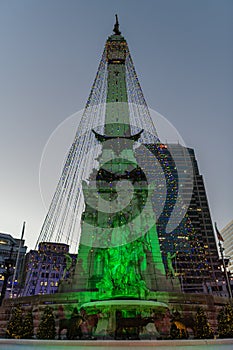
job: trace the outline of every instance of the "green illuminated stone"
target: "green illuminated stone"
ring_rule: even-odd
[[[126,42],[123,37],[114,35],[108,39],[106,46],[108,66],[107,89],[107,100],[105,114],[104,136],[101,137],[102,151],[98,159],[99,168],[93,170],[87,181],[83,181],[82,185],[85,202],[85,210],[82,216],[82,230],[78,256],[78,260],[75,272],[75,289],[88,292],[95,291],[98,299],[131,298],[146,299],[148,294],[152,290],[171,290],[171,282],[167,280],[160,250],[154,214],[150,198],[152,190],[149,188],[146,176],[143,171],[137,163],[134,153],[134,141],[128,139],[131,137],[125,69],[126,49]]]

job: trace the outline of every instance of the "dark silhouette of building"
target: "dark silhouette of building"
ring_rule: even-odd
[[[57,292],[59,284],[62,279],[68,280],[76,261],[77,254],[69,254],[69,247],[67,244],[48,242],[43,242],[39,244],[39,250],[32,250],[28,253],[26,257],[25,272],[25,283],[22,295],[27,296],[41,294],[52,294]]]
[[[13,297],[17,296],[20,292],[22,285],[22,276],[23,272],[25,255],[27,249],[28,248],[24,245],[25,241],[17,238],[12,237],[10,234],[0,233],[0,290],[1,292],[4,284],[4,281],[7,277],[6,285],[5,298],[9,297],[12,290]],[[17,266],[15,266],[17,258],[18,252],[19,252],[18,262]],[[13,286],[12,285],[12,280],[15,275]]]

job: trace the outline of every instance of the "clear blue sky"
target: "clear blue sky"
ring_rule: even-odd
[[[26,242],[31,249],[38,235],[46,213],[41,200],[38,182],[41,153],[48,138],[57,125],[70,115],[83,108],[92,84],[107,36],[111,34],[114,21],[114,14],[118,12],[122,34],[126,37],[148,105],[162,114],[177,128],[187,145],[195,149],[200,170],[204,177],[213,220],[218,222],[220,229],[233,218],[233,188],[232,184],[233,164],[233,33],[233,0],[120,0],[116,1],[104,0],[68,0],[0,0],[0,105],[1,127],[0,147],[1,153],[0,190],[0,231],[19,237],[23,221],[27,221],[26,230]]]

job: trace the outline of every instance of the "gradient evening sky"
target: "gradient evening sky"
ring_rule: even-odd
[[[203,174],[213,221],[217,221],[220,229],[233,218],[233,188],[232,184],[233,168],[233,33],[233,0],[114,0],[81,0],[0,0],[0,105],[1,127],[0,147],[1,153],[0,190],[0,232],[9,233],[16,237],[20,236],[23,221],[26,221],[25,239],[29,248],[33,248],[46,214],[40,195],[39,184],[39,163],[44,146],[54,129],[69,116],[84,107],[95,75],[107,36],[111,34],[115,18],[113,14],[118,13],[122,33],[128,42],[140,82],[148,105],[166,117],[178,130],[188,146],[195,149],[200,171]]]

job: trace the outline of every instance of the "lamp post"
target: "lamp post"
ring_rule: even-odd
[[[23,225],[21,237],[19,246],[16,260],[14,272],[13,276],[11,290],[10,295],[11,299],[13,296],[13,292],[14,286],[16,275],[18,268],[20,253],[21,247],[23,240],[24,233],[25,229],[25,224],[27,223],[23,222]]]

